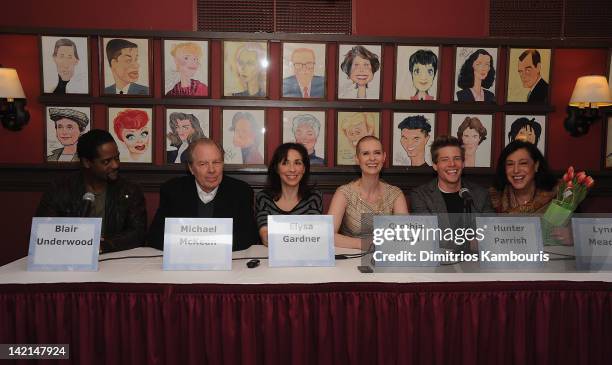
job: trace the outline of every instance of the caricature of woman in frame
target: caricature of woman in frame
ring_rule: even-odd
[[[165,92],[165,96],[208,96],[209,92],[208,87],[208,41],[194,41],[164,40],[164,64]]]
[[[438,57],[439,47],[407,46],[398,46],[397,50],[396,81],[395,89],[396,96],[396,100],[429,101],[437,99],[437,78],[439,67],[439,61]]]
[[[267,42],[244,42],[224,41],[224,96],[245,97],[267,97],[267,71],[268,67],[267,50]]]
[[[198,139],[207,137],[209,134],[209,109],[166,109],[166,116],[167,120],[166,131],[167,146],[166,151],[166,162],[170,164],[175,163],[183,163],[187,161],[187,156],[185,153],[189,144]]]

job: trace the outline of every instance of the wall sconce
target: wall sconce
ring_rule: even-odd
[[[30,117],[29,112],[25,110],[26,100],[24,92],[15,69],[11,68],[6,68],[0,67],[0,119],[3,126],[8,129],[14,131],[21,130],[28,122]]]
[[[572,136],[576,137],[581,136],[587,133],[591,124],[601,117],[600,109],[612,105],[612,95],[607,81],[604,76],[584,76],[578,78],[568,105],[567,111],[568,115],[564,122],[564,127]]]

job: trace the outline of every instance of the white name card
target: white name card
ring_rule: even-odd
[[[335,266],[335,255],[334,240],[333,217],[329,215],[268,215],[269,267],[324,266]]]
[[[476,217],[476,227],[485,237],[479,241],[480,267],[511,269],[528,269],[540,267],[549,260],[549,255],[543,251],[542,231],[539,217],[503,217],[498,216],[494,217]]]
[[[572,218],[572,229],[573,235],[577,269],[594,271],[605,270],[607,271],[612,270],[612,218]]]
[[[232,255],[233,219],[229,218],[166,218],[165,223],[163,260],[163,270],[232,270]]]
[[[373,240],[374,250],[372,261],[375,267],[423,267],[438,266],[439,240],[435,234],[425,234],[438,226],[437,216],[401,215],[393,216],[373,216]]]
[[[27,271],[97,271],[102,218],[81,218],[33,217],[32,222],[27,267]]]

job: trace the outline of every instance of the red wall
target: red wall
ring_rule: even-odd
[[[190,31],[195,29],[194,0],[111,0],[96,2],[69,0],[42,1],[21,0],[5,4],[4,16],[0,18],[0,27],[5,29],[36,27],[87,29],[117,29],[117,35],[121,35],[121,30],[163,30]],[[463,1],[441,0],[423,2],[387,0],[354,0],[354,35],[413,37],[456,37],[483,38],[488,36],[488,0]],[[601,124],[596,124],[588,135],[580,138],[571,138],[562,127],[566,106],[576,78],[585,74],[606,74],[607,49],[555,49],[551,81],[554,112],[549,115],[549,159],[553,169],[563,169],[571,163],[580,169],[598,170],[601,164]],[[17,69],[27,97],[31,119],[29,125],[21,132],[0,131],[0,164],[43,163],[44,129],[42,106],[37,102],[41,88],[40,83],[38,35],[0,35],[0,64]],[[24,244],[29,234],[29,222],[41,193],[0,192],[0,200],[6,206],[20,206],[19,210],[8,213],[5,207],[0,220],[11,223],[5,236],[12,247],[8,256],[0,257],[0,264],[27,254],[27,248]],[[441,102],[450,104],[452,92],[453,49],[445,46],[441,61]],[[394,46],[385,44],[383,52],[383,101],[392,102],[393,67]],[[162,110],[159,106],[156,110],[156,163],[161,165],[163,158]],[[221,62],[215,61],[211,72],[212,98],[219,98],[221,94]],[[279,128],[272,128],[280,122],[280,110],[272,109],[268,111],[268,129],[271,140],[280,141]],[[270,95],[273,100],[279,97],[279,67],[273,63],[270,72]],[[104,106],[97,105],[94,110],[94,127],[105,128],[106,118]],[[498,102],[503,103],[505,84],[505,72],[498,72]],[[447,132],[449,112],[438,112],[439,132]],[[334,47],[328,50],[329,68],[327,73],[335,75],[336,55]],[[156,194],[147,193],[148,211],[151,216],[157,204]],[[221,59],[221,48],[215,41],[210,48],[213,60]],[[271,43],[272,59],[280,59],[280,44]],[[330,78],[328,88],[329,100],[334,100],[335,78]],[[154,66],[154,85],[160,85],[160,67],[159,63]],[[383,138],[390,139],[390,123],[384,123]],[[329,110],[328,128],[332,129],[335,110]],[[501,150],[501,133],[497,134],[495,154]],[[212,120],[219,120],[220,108],[213,108]],[[97,85],[97,68],[92,65],[93,83]],[[328,139],[327,151],[333,152],[333,139]],[[383,121],[390,121],[391,115],[387,110],[383,115]],[[276,144],[268,143],[268,156],[274,150]],[[495,121],[501,126],[502,116],[498,114]],[[214,128],[213,137],[219,136],[219,129]],[[159,45],[156,41],[154,51],[159,53]],[[502,48],[500,60],[506,54]],[[161,88],[155,87],[157,97]],[[93,53],[97,44],[91,44]],[[505,71],[505,63],[499,68]],[[595,211],[600,208],[591,204]]]

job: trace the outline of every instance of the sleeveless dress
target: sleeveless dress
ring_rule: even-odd
[[[377,203],[372,204],[363,200],[360,196],[356,180],[338,188],[344,195],[347,200],[347,205],[342,222],[339,233],[351,237],[359,237],[362,233],[367,234],[372,234],[373,215],[389,215],[393,214],[393,208],[395,199],[403,193],[399,188],[380,181],[383,187],[383,194],[381,199]]]

